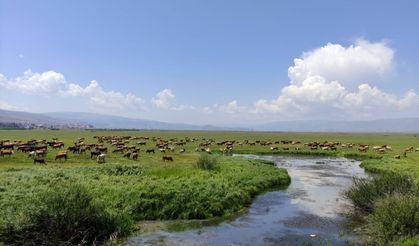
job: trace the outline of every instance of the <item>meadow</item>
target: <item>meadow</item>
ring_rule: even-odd
[[[415,134],[364,134],[328,133],[237,132],[152,131],[151,131],[33,130],[1,130],[0,140],[23,141],[44,139],[49,141],[56,137],[65,144],[64,149],[74,145],[78,138],[85,138],[84,144],[98,144],[96,136],[132,136],[125,144],[140,148],[138,160],[124,158],[121,153],[111,153],[116,148],[107,142],[103,143],[108,149],[105,164],[99,164],[86,153],[69,153],[68,160],[54,160],[58,150],[49,149],[45,160],[47,165],[35,164],[28,154],[14,150],[14,155],[0,157],[0,241],[17,244],[30,240],[36,244],[58,244],[67,242],[79,244],[97,242],[123,236],[141,227],[141,221],[154,220],[210,219],[230,216],[244,210],[255,196],[269,189],[285,187],[290,181],[286,171],[263,161],[232,157],[231,153],[262,154],[327,155],[362,159],[362,166],[368,171],[382,173],[394,172],[412,177],[416,183],[419,178],[419,152],[411,151],[405,153],[405,149],[409,147],[419,148],[419,137]],[[337,150],[313,150],[303,143],[326,142],[339,142]],[[392,146],[384,154],[370,149],[365,153],[358,150],[360,144]],[[216,145],[222,141],[234,141],[233,148],[228,155],[221,152],[222,144]],[[167,140],[174,151],[166,148],[166,153],[161,153],[155,145],[161,140]],[[88,220],[79,221],[76,215],[88,215]],[[97,223],[98,231],[91,231],[89,224]],[[174,162],[161,160],[164,155],[172,157]],[[156,154],[147,154],[144,150],[154,148]],[[181,147],[172,144],[179,141],[186,142]],[[341,147],[348,143],[354,144],[353,148]],[[295,144],[279,142],[284,140],[294,141]],[[71,228],[67,224],[77,224],[78,228]],[[271,146],[279,147],[272,152]],[[141,147],[137,142],[146,142]],[[201,143],[210,144],[202,148]],[[212,161],[211,165],[206,165],[207,161]],[[55,232],[51,232],[55,228],[61,228]],[[393,158],[400,154],[400,159]],[[85,201],[80,206],[79,201]]]

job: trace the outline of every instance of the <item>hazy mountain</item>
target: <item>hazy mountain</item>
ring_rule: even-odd
[[[41,124],[63,128],[83,128],[87,127],[102,128],[129,129],[150,129],[173,130],[230,130],[249,131],[253,130],[260,131],[284,131],[307,132],[419,132],[419,118],[408,118],[386,119],[363,121],[331,121],[327,120],[285,121],[256,125],[226,126],[198,125],[188,124],[172,123],[107,115],[91,113],[71,112],[37,113],[32,113],[2,110],[0,108],[0,123],[12,123]]]
[[[41,114],[16,111],[12,111],[4,110],[0,109],[0,122],[5,123],[22,123],[43,124],[61,124],[67,122],[67,121],[60,120],[56,118],[51,117]]]
[[[156,121],[130,118],[92,113],[76,112],[64,112],[42,113],[31,113],[15,111],[1,110],[0,108],[0,123],[19,123],[40,125],[44,125],[61,128],[84,128],[88,127],[101,128],[128,129],[150,129],[173,130],[249,130],[242,128],[224,127],[220,127],[208,125],[195,125],[189,124],[171,123]]]
[[[151,129],[174,130],[247,130],[243,128],[224,127],[220,127],[208,125],[198,125],[179,123],[171,123],[158,121],[139,119],[125,117],[106,115],[93,113],[71,112],[55,112],[51,113],[45,113],[43,114],[60,120],[75,121],[85,124],[93,125],[96,128],[111,128],[134,129]]]

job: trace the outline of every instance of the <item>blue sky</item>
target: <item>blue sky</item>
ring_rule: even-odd
[[[177,122],[229,124],[248,122],[265,122],[290,119],[351,118],[376,118],[418,116],[419,70],[419,1],[413,1],[188,1],[6,1],[0,0],[0,104],[2,108],[39,112],[52,111],[86,111]],[[289,73],[289,67],[308,67],[309,73],[300,81],[293,81]],[[318,69],[319,63],[330,58],[337,61],[326,64],[328,69]],[[349,82],[336,81],[344,90],[332,82],[359,73]],[[294,62],[295,57],[303,59],[303,65],[297,66]],[[338,52],[326,52],[336,48],[335,44],[344,49]],[[333,68],[342,60],[345,68]],[[67,87],[71,84],[79,86],[72,91]],[[352,52],[351,45],[356,49],[364,51]],[[87,89],[93,79],[94,86]],[[366,83],[369,87],[357,88]],[[339,75],[328,71],[340,71]],[[316,95],[308,100],[308,95]]]

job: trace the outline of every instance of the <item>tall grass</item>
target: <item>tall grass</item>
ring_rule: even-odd
[[[374,213],[371,214],[368,218],[370,230],[374,236],[375,239],[382,244],[387,244],[390,242],[405,238],[417,237],[419,234],[419,196],[412,194],[408,194],[404,195],[397,195],[388,197],[377,201]]]
[[[355,178],[353,184],[346,193],[346,195],[353,203],[356,208],[361,212],[370,213],[374,211],[375,202],[379,199],[390,196],[396,194],[404,194],[411,193],[417,191],[417,186],[412,178],[405,175],[394,173],[384,173],[371,179],[361,178]]]
[[[417,238],[419,233],[419,188],[416,182],[410,176],[387,172],[370,179],[355,179],[351,188],[346,192],[346,196],[352,201],[357,210],[366,215],[367,228],[373,240],[381,245],[386,245],[395,244],[398,240],[400,245],[417,245],[419,242],[415,237]],[[402,239],[409,239],[406,242]]]
[[[0,239],[7,243],[31,245],[52,245],[75,244],[83,244],[90,245],[128,232],[131,226],[131,221],[126,217],[119,215],[118,216],[109,214],[105,209],[102,204],[94,201],[92,197],[82,186],[75,184],[62,184],[63,186],[39,194],[29,200],[28,205],[25,210],[21,211],[22,214],[18,220],[6,225],[0,232]]]
[[[205,170],[213,170],[217,168],[217,161],[216,157],[212,156],[208,154],[201,154],[196,164],[198,168]]]

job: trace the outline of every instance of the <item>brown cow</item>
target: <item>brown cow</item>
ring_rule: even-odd
[[[132,159],[134,160],[138,160],[138,153],[136,152],[132,154]]]
[[[173,162],[173,157],[169,156],[163,156],[162,159],[164,161],[168,161]]]
[[[45,164],[46,166],[46,162],[44,158],[34,158],[34,164],[38,163],[41,164]]]
[[[66,161],[68,157],[67,152],[68,151],[59,151],[56,155],[55,160],[60,159],[60,160],[64,158]]]
[[[14,151],[12,150],[1,150],[0,152],[0,156],[4,156],[8,155],[9,157],[13,155],[14,153]]]

